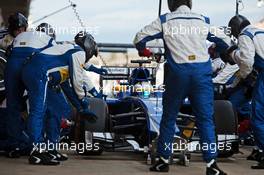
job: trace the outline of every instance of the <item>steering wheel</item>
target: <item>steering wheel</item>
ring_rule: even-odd
[[[151,60],[131,60],[131,63],[139,64],[139,65],[141,68],[143,64],[150,64],[151,62]]]

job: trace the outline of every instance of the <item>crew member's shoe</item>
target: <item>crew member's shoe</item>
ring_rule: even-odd
[[[252,169],[264,169],[264,160],[262,161],[261,161],[256,165],[251,166]]]
[[[259,150],[257,149],[253,149],[252,153],[247,157],[247,160],[255,161],[259,161],[259,160],[261,156],[261,154]]]
[[[16,148],[12,150],[7,150],[6,153],[6,157],[11,158],[20,158],[21,154],[21,152],[19,148]]]
[[[68,160],[68,156],[65,154],[63,154],[59,152],[56,150],[51,150],[53,151],[48,151],[48,153],[49,153],[51,158],[54,160],[60,161],[64,161]]]
[[[29,164],[36,165],[49,165],[53,166],[61,164],[60,163],[60,162],[56,160],[54,160],[51,158],[49,153],[47,152],[40,152],[36,150],[34,151],[30,154],[28,161],[29,159]]]
[[[169,160],[165,159],[162,157],[160,157],[158,161],[155,165],[150,168],[150,171],[155,172],[162,172],[166,173],[164,172],[169,172]]]
[[[220,169],[217,165],[215,160],[213,159],[212,161],[207,164],[206,175],[228,175]]]
[[[256,165],[250,167],[253,169],[264,169],[264,153],[262,152],[260,152],[259,158],[258,162],[260,162]]]

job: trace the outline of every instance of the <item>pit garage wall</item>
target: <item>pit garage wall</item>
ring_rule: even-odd
[[[0,28],[3,28],[1,27],[6,26],[8,17],[11,14],[15,12],[20,12],[26,16],[27,18],[29,14],[29,11],[31,0],[1,0],[0,3]]]

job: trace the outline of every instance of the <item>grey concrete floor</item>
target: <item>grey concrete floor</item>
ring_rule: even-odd
[[[69,153],[70,159],[60,165],[55,167],[39,166],[35,166],[27,164],[27,158],[23,157],[19,159],[8,159],[2,156],[0,158],[0,175],[120,175],[135,175],[156,174],[158,173],[150,173],[146,164],[145,160],[141,154],[118,152],[120,153],[107,152],[100,156],[79,156],[73,153]],[[227,159],[219,159],[219,166],[226,171],[230,175],[264,175],[264,170],[251,170],[249,167],[255,163],[253,162],[246,161],[246,157],[250,152],[250,148],[242,148],[241,151],[245,154],[240,154],[236,155],[231,158]],[[205,163],[203,163],[200,155],[193,155],[191,162],[189,167],[184,167],[177,165],[172,165],[171,170],[169,174],[180,175],[205,175]]]

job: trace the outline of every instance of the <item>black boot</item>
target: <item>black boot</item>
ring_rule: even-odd
[[[163,159],[165,158],[160,157],[158,161],[155,165],[150,168],[150,171],[157,172],[169,172],[169,160]]]
[[[49,153],[51,158],[54,160],[60,161],[64,161],[68,160],[68,156],[65,154],[60,153],[56,150],[51,150],[53,151],[48,151],[48,153]]]
[[[228,175],[220,169],[217,165],[215,160],[212,160],[211,162],[207,164],[206,175]]]
[[[260,161],[257,165],[251,166],[252,169],[264,169],[264,161]]]
[[[28,161],[29,161],[29,164],[36,165],[49,165],[53,166],[61,164],[60,163],[60,162],[56,160],[54,160],[51,158],[49,153],[47,152],[40,152],[36,150],[34,151],[30,154]]]
[[[20,158],[21,154],[21,152],[19,148],[14,148],[16,149],[8,150],[6,152],[6,157],[11,158]]]
[[[247,160],[255,161],[259,161],[259,160],[261,156],[261,154],[259,150],[257,149],[253,149],[252,153],[247,157]]]
[[[258,162],[260,162],[256,165],[250,167],[253,169],[264,169],[264,153],[262,152],[261,151],[258,160],[259,158]]]

